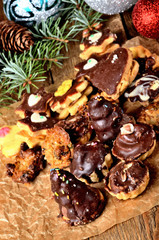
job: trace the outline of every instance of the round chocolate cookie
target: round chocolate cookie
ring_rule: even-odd
[[[109,168],[110,167],[112,162],[112,158],[108,148],[106,148],[103,144],[96,141],[97,142],[89,142],[85,144],[81,145],[77,145],[74,150],[74,153],[72,162],[70,167],[71,173],[75,175],[78,178],[85,180],[90,183],[93,182],[98,182],[102,180],[107,173]]]
[[[92,123],[92,127],[93,127],[99,140],[102,142],[107,142],[115,139],[120,130],[121,125],[120,123],[122,119],[122,111],[118,106],[118,105],[112,103],[106,100],[102,97],[97,97],[92,99],[91,99],[88,104],[88,109]]]
[[[85,224],[94,220],[101,214],[104,208],[105,204],[104,197],[100,190],[89,186],[75,178],[70,172],[60,169],[52,169],[50,173],[51,187],[52,190],[54,194],[56,202],[59,204],[60,212],[60,217],[62,217],[65,221],[71,225],[74,225]]]
[[[134,124],[129,123],[129,124],[122,125],[124,126],[120,129],[120,132],[117,137],[113,144],[112,153],[114,156],[121,160],[127,161],[136,160],[143,160],[149,156],[153,151],[155,147],[156,143],[155,133],[151,126],[150,126],[146,124],[139,123],[141,124]]]
[[[130,198],[134,198],[136,197],[144,191],[148,184],[149,180],[149,172],[148,167],[143,164],[142,162],[138,161],[131,161],[131,162],[124,163],[126,162],[121,162],[111,169],[108,175],[105,180],[105,189],[112,195],[120,199],[126,200]]]

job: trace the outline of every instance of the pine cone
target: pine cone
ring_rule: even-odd
[[[34,38],[32,34],[27,28],[20,25],[12,21],[6,20],[1,22],[0,23],[0,48],[5,50],[6,51],[24,52],[24,50],[29,50],[31,45],[35,44],[34,43]]]

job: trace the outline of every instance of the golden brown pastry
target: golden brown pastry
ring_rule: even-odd
[[[149,182],[149,172],[148,167],[141,162],[139,161],[133,161],[129,162],[120,162],[110,170],[110,171],[105,179],[105,188],[111,195],[116,197],[120,199],[126,200],[130,198],[135,198],[145,190]]]

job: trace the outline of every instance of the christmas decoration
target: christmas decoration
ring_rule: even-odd
[[[35,44],[34,43],[34,38],[31,32],[27,30],[27,28],[15,23],[15,22],[7,20],[5,21],[0,22],[0,41],[3,49],[6,51],[10,50],[11,51],[24,52],[24,50],[29,50],[31,45]]]
[[[132,13],[132,17],[133,23],[137,30],[140,34],[146,37],[155,39],[159,38],[159,0],[139,0],[135,6]]]
[[[4,11],[8,19],[16,22],[28,27],[34,26],[36,22],[38,25],[41,21],[45,21],[51,16],[53,16],[55,20],[59,14],[59,10],[63,5],[61,0],[12,0],[3,0],[3,3]]]
[[[138,1],[136,0],[105,0],[95,0],[97,1],[91,0],[85,0],[86,3],[95,10],[102,13],[110,15],[115,14],[122,12],[123,12],[128,9]]]
[[[28,48],[32,41],[29,42],[25,41],[26,33],[23,27],[19,31],[20,39],[15,31],[16,27],[10,20],[11,25],[3,30],[4,26],[1,28],[4,22],[0,22],[0,30],[6,38],[0,37],[0,49],[10,50],[13,52],[0,52],[0,107],[5,106],[10,103],[21,98],[21,96],[25,91],[29,93],[31,90],[31,86],[36,87],[36,82],[45,81],[46,77],[44,74],[46,71],[50,71],[51,65],[54,64],[58,66],[62,65],[61,61],[66,57],[60,53],[64,46],[67,51],[68,42],[73,41],[76,35],[81,31],[85,30],[90,31],[93,29],[97,30],[103,20],[101,19],[102,13],[96,12],[91,8],[82,0],[61,0],[66,8],[61,9],[61,15],[55,21],[55,17],[51,17],[46,20],[41,22],[40,26],[37,24],[32,27],[34,39],[34,45],[29,47],[30,49],[21,53],[16,52],[19,47],[23,49],[27,44]],[[14,1],[8,0],[3,3],[9,6],[9,3],[16,8],[17,2],[21,2],[21,0]],[[42,4],[50,2],[41,0],[38,6],[42,6]],[[50,6],[52,7],[51,3],[55,2],[55,6],[59,1],[51,1]],[[30,0],[31,4],[38,1]],[[25,3],[30,1],[27,0],[22,2]],[[16,41],[14,40],[16,35]],[[19,20],[21,24],[20,17]],[[15,5],[12,3],[15,2]]]

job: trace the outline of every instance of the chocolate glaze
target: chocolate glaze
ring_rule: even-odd
[[[143,162],[137,161],[131,161],[133,162],[123,163],[125,162],[120,162],[115,166],[111,169],[109,173],[105,179],[105,186],[106,190],[113,192],[115,194],[122,193],[120,192],[128,193],[133,191],[139,187],[143,182],[145,177],[147,176],[149,171],[147,166],[142,163]]]
[[[72,87],[64,94],[61,96],[54,96],[54,97],[53,101],[50,102],[50,106],[52,109],[52,105],[54,107],[58,101],[61,105],[62,104],[67,100],[65,99],[69,96],[72,96],[77,93],[78,93],[78,90],[76,88],[81,85],[81,82],[77,80],[78,81],[73,81],[72,83]]]
[[[120,130],[121,125],[120,122],[122,121],[123,113],[119,106],[110,102],[106,100],[102,97],[98,97],[90,100],[88,104],[88,108],[90,116],[92,122],[92,126],[94,129],[97,135],[98,139],[102,142],[107,142],[107,141],[115,139]]]
[[[94,172],[95,171],[101,171],[102,169],[102,165],[105,160],[105,157],[108,153],[108,149],[106,149],[102,143],[96,142],[89,142],[83,145],[77,145],[74,150],[74,153],[72,162],[70,168],[71,173],[75,175],[78,178],[85,177],[83,176],[88,176]]]
[[[71,225],[85,224],[92,221],[100,215],[103,210],[104,206],[104,202],[102,198],[98,189],[89,186],[85,184],[85,183],[78,180],[69,172],[61,169],[52,169],[50,173],[51,187],[52,190],[54,194],[56,202],[59,204],[60,212],[60,217],[64,216],[65,217],[67,222]]]
[[[112,32],[108,29],[102,29],[102,34],[101,38],[97,39],[99,40],[93,43],[91,43],[90,39],[89,41],[89,37],[92,33],[93,34],[97,33],[97,31],[91,31],[89,36],[88,37],[84,39],[83,43],[85,47],[85,49],[89,48],[91,46],[97,46],[102,44],[104,40],[105,40],[110,37],[113,37],[115,41],[117,37],[116,38],[116,34],[110,33]]]
[[[53,95],[52,93],[46,93],[44,90],[44,88],[41,88],[37,90],[34,94],[40,96],[41,96],[41,97],[40,101],[36,104],[32,106],[30,106],[28,105],[28,101],[29,97],[31,94],[26,93],[23,95],[22,102],[17,108],[16,110],[20,111],[24,111],[25,113],[25,111],[36,112],[45,112],[47,108],[47,103],[52,99]]]
[[[107,54],[100,55],[92,54],[89,58],[89,59],[79,63],[80,64],[78,64],[74,67],[79,70],[77,74],[76,75],[76,79],[81,78],[83,76],[88,76],[89,79],[91,77],[89,77],[90,75],[92,70],[96,65],[89,69],[85,70],[84,67],[91,58],[95,59],[98,63],[99,61],[103,60],[101,59],[106,60],[110,53],[105,53]]]
[[[124,48],[119,48],[117,49],[109,55],[107,59],[103,59],[96,64],[92,70],[89,76],[90,76],[90,81],[92,82],[93,86],[97,87],[100,90],[105,92],[109,95],[115,94],[117,89],[118,84],[119,84],[122,79],[123,74],[125,70],[126,64],[127,66],[129,56],[128,55],[128,50]],[[131,69],[131,65],[130,63],[130,67]]]
[[[143,58],[138,58],[134,60],[138,61],[139,65],[139,70],[138,74],[140,78],[141,77],[147,75],[154,75],[158,77],[159,77],[159,73],[158,69],[153,69],[153,65],[154,66],[156,62],[154,58],[152,57],[148,57]]]
[[[47,121],[43,122],[33,122],[31,121],[31,117],[32,113],[27,111],[26,112],[26,118],[18,120],[18,122],[22,123],[23,124],[28,126],[32,132],[34,132],[45,129],[53,128],[55,124],[56,122],[57,124],[57,120],[56,119],[51,117],[47,117]],[[46,118],[46,114],[44,113],[39,114],[42,116],[45,116]]]
[[[151,89],[152,85],[157,81],[159,81],[159,78],[157,76],[151,75],[147,75],[139,79],[128,88],[124,95],[127,98],[132,102],[141,101],[139,102],[149,101],[153,101],[157,96],[158,98],[159,92],[159,85],[155,90]]]
[[[123,134],[119,133],[116,139],[113,144],[112,153],[115,156],[120,159],[127,161],[135,160],[136,159],[151,149],[154,143],[155,139],[155,133],[151,126],[148,126],[150,125],[139,123],[141,124],[135,124],[134,127],[134,132],[130,134]]]

